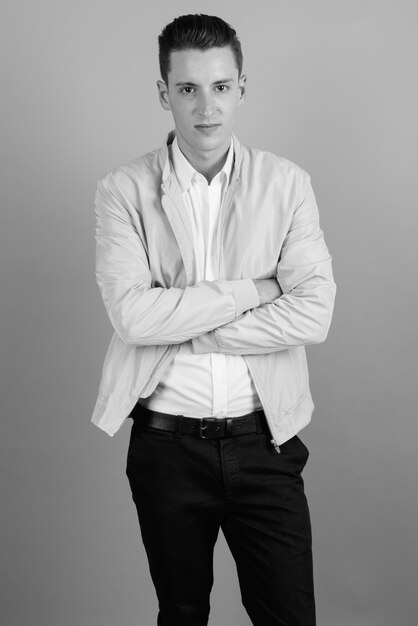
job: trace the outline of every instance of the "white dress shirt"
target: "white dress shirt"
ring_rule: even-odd
[[[139,403],[152,410],[167,413],[199,418],[208,416],[219,417],[233,417],[245,414],[262,407],[246,363],[242,356],[226,355],[219,353],[194,354],[191,341],[183,343],[152,395],[147,398],[141,398]],[[205,177],[196,171],[181,152],[176,138],[172,145],[172,162],[182,193],[182,197],[189,214],[193,236],[194,258],[194,282],[219,279],[217,268],[219,256],[217,232],[220,212],[229,181],[234,157],[233,142],[232,138],[228,154],[222,170],[208,183]]]

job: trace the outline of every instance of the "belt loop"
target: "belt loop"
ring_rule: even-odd
[[[262,411],[258,411],[255,413],[256,429],[256,434],[261,434],[263,431],[262,422],[262,418],[264,414]]]
[[[175,438],[177,439],[181,439],[182,435],[182,429],[183,415],[177,415],[176,429],[175,434]]]

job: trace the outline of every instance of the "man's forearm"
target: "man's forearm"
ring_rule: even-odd
[[[311,289],[309,293],[302,294],[297,292],[283,295],[274,302],[265,304],[244,313],[239,318],[197,338],[192,341],[194,352],[198,354],[212,352],[237,355],[264,354],[288,349],[292,347],[322,342],[325,338],[330,324],[335,293],[335,285],[331,278],[328,282]]]
[[[110,319],[116,331],[125,343],[136,345],[161,345],[182,343],[229,322],[235,319],[245,311],[258,305],[259,301],[256,289],[250,280],[232,281],[205,281],[183,288],[150,288],[145,285],[140,288],[138,283],[124,286],[121,281],[113,282],[102,280],[99,274],[98,281]]]
[[[245,312],[271,302],[281,295],[281,290],[276,278],[251,280],[247,279],[225,281],[217,280],[200,282],[182,289],[174,288],[144,288],[141,294],[135,288],[119,298],[113,290],[111,297],[115,304],[109,311],[114,327],[125,342],[138,345],[151,345],[181,343],[196,338],[202,334],[222,327],[238,318]]]

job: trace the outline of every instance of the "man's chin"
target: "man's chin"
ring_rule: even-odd
[[[216,133],[209,135],[199,136],[196,141],[196,149],[208,151],[218,150],[229,146],[231,135],[228,135],[224,133]]]

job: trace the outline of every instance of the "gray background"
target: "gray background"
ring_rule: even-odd
[[[158,2],[89,0],[2,2],[1,37],[2,88],[1,237],[1,445],[2,571],[0,607],[4,626],[145,626],[155,624],[156,605],[125,472],[128,424],[112,439],[89,423],[111,330],[94,281],[93,198],[97,179],[111,168],[160,145],[171,124],[170,115],[159,109],[155,82],[158,77],[156,35],[175,15],[199,11],[218,14],[236,27],[243,43],[249,98],[241,110],[237,133],[244,142],[282,154],[310,171],[339,287],[333,325],[326,344],[308,349],[316,409],[312,424],[302,435],[312,453],[304,476],[313,519],[318,622],[321,626],[414,626],[418,621],[417,581],[418,542],[416,378],[417,366],[416,228],[417,224],[417,2],[372,0]],[[217,546],[210,626],[249,625],[240,601],[234,564],[221,537]]]

